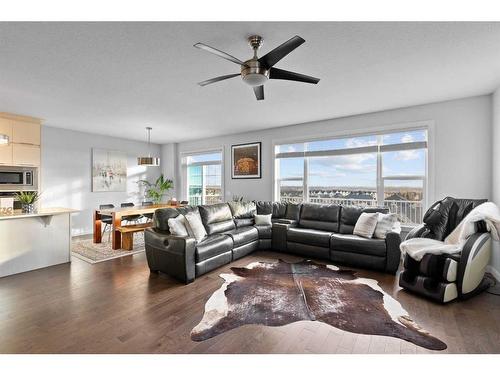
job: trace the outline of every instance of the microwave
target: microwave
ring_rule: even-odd
[[[0,190],[37,190],[37,168],[15,167],[0,167]]]

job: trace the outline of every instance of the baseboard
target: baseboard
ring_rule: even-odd
[[[494,268],[490,265],[489,264],[486,268],[486,272],[490,273],[496,280],[500,282],[500,272],[496,269]]]

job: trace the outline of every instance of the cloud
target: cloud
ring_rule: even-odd
[[[345,140],[345,146],[348,148],[352,148],[369,146],[378,144],[376,139],[373,139],[367,140],[360,138],[350,138]]]
[[[376,154],[355,154],[353,155],[349,155],[330,157],[325,157],[315,158],[311,160],[310,165],[311,169],[314,168],[316,173],[323,168],[327,171],[335,171],[338,173],[346,172],[363,173],[372,173],[376,171]]]
[[[403,143],[407,143],[412,142],[414,141],[414,137],[410,134],[407,133],[402,136],[401,141]]]
[[[406,151],[401,151],[397,152],[394,158],[395,160],[402,161],[406,161],[419,159],[421,154],[416,150],[404,150]]]
[[[345,177],[348,175],[345,173],[339,173],[332,171],[313,171],[315,172],[310,172],[310,176],[325,178],[330,178]]]

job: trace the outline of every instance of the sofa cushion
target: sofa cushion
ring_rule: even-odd
[[[259,239],[271,239],[272,235],[272,226],[270,225],[255,225],[255,227],[257,230]]]
[[[271,225],[272,223],[272,214],[260,215],[258,215],[258,214],[254,216],[254,220],[256,225]]]
[[[287,202],[286,207],[285,219],[297,221],[299,220],[300,212],[301,205],[299,204],[288,203]]]
[[[378,223],[378,217],[379,213],[367,213],[363,212],[358,219],[354,228],[353,234],[363,237],[368,238],[372,238],[375,230]]]
[[[298,220],[280,219],[273,219],[272,217],[271,221],[272,223],[289,224],[294,224],[298,223]]]
[[[287,235],[287,241],[305,244],[314,245],[325,247],[330,247],[330,238],[333,233],[325,231],[313,229],[305,228],[289,228]]]
[[[166,233],[169,233],[169,229],[168,220],[171,218],[175,218],[179,215],[179,211],[177,209],[173,208],[164,208],[162,209],[157,209],[155,212],[153,220],[154,224],[154,227],[159,230]]]
[[[236,227],[252,226],[255,223],[253,218],[241,218],[239,219],[234,219],[234,220]]]
[[[188,231],[186,226],[187,222],[186,221],[186,217],[183,215],[179,214],[177,217],[168,219],[169,232],[173,235],[176,236],[188,236]]]
[[[235,219],[249,219],[253,218],[253,217],[256,212],[256,207],[255,202],[241,202],[237,201],[239,202],[228,202],[232,215]]]
[[[339,233],[344,234],[353,234],[353,230],[356,223],[362,212],[369,213],[379,212],[384,214],[388,213],[388,209],[381,207],[364,207],[346,206],[342,206],[340,218],[340,226]]]
[[[389,232],[395,227],[398,220],[397,214],[393,213],[387,214],[381,214],[379,213],[377,225],[375,229],[373,237],[383,239],[385,239],[388,232]],[[400,224],[398,230],[400,231]]]
[[[233,239],[234,247],[238,247],[251,242],[259,240],[258,231],[256,227],[250,226],[245,227],[241,227],[234,229],[230,231],[224,232],[224,234],[229,236]]]
[[[333,234],[331,240],[331,247],[332,251],[341,251],[369,255],[384,257],[386,256],[386,245],[385,240],[381,239],[370,239],[361,237],[356,235],[342,234]]]
[[[233,244],[231,238],[222,234],[215,234],[207,237],[196,245],[196,262],[198,263],[232,250]]]
[[[300,212],[300,218],[299,223],[300,227],[322,230],[333,232],[339,232],[339,225],[341,206],[333,204],[313,204],[307,203],[302,205]]]
[[[285,218],[287,207],[286,203],[277,202],[261,201],[256,201],[256,210],[258,215],[267,214],[272,214],[272,218]]]
[[[184,216],[186,220],[186,228],[188,233],[190,237],[194,237],[198,242],[202,241],[207,235],[206,230],[201,220],[199,212],[194,211],[188,213]]]
[[[209,235],[217,233],[221,233],[235,228],[235,225],[229,205],[226,203],[221,203],[219,204],[207,205],[199,206],[199,209],[202,221],[208,234]]]

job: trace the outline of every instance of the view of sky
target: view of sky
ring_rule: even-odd
[[[355,186],[376,187],[377,159],[376,153],[337,156],[315,157],[309,157],[309,186]],[[379,141],[383,144],[395,144],[422,141],[426,141],[426,130],[415,130],[406,132],[350,138],[317,141],[300,144],[278,145],[276,152],[324,151],[377,145]],[[390,176],[425,175],[426,149],[412,150],[386,152],[382,154],[383,176]],[[301,178],[303,173],[303,158],[279,158],[280,178]],[[395,181],[391,182],[389,186],[409,186],[421,187],[421,181],[400,181],[395,185]],[[286,185],[300,185],[300,182],[291,182]]]
[[[345,186],[376,187],[377,161],[376,153],[366,153],[340,156],[309,157],[309,186]],[[296,144],[278,145],[275,151],[281,153],[292,152],[336,150],[377,145],[379,141],[383,145],[423,141],[427,139],[427,130],[414,130],[410,131],[379,135],[374,135],[337,139],[325,140]],[[426,155],[426,149],[384,152],[382,156],[382,172],[384,177],[391,176],[425,175]],[[207,166],[192,166],[188,168],[188,177],[191,185],[201,185],[203,173],[207,185],[221,185],[221,165],[209,165]],[[278,159],[281,178],[302,178],[304,167],[304,158],[300,157]],[[221,152],[188,156],[185,161],[189,164],[201,162],[221,160]],[[422,181],[396,180],[398,181],[386,181],[386,186],[422,187]],[[300,186],[302,181],[291,181],[282,184],[290,186]]]

